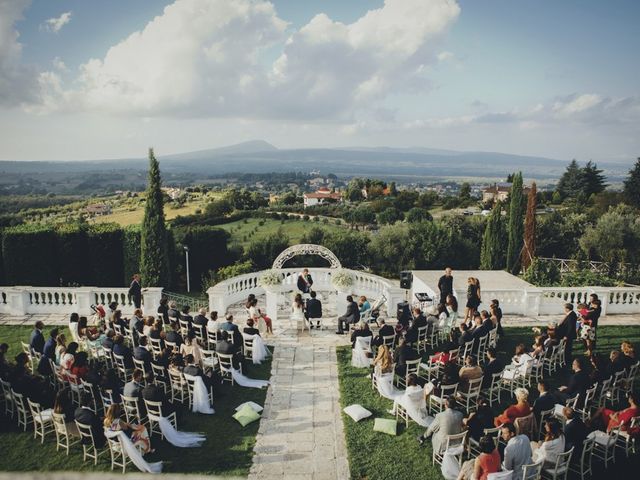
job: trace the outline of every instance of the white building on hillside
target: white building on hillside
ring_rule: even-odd
[[[303,194],[304,208],[319,205],[330,203],[337,203],[342,201],[342,195],[338,192],[332,192],[327,188],[320,188],[314,193],[307,193]]]

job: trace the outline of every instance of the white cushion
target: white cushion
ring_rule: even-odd
[[[587,438],[594,438],[595,442],[596,443],[604,447],[613,445],[614,438],[602,431],[597,430],[590,433]]]
[[[242,404],[235,408],[235,411],[239,411],[247,405],[252,408],[255,412],[259,413],[263,411],[263,407],[252,401],[249,401]]]
[[[344,412],[349,416],[356,422],[357,422],[372,415],[372,413],[358,404],[354,404],[344,408]]]

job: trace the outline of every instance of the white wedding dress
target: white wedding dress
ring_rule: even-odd
[[[271,354],[260,335],[253,335],[243,334],[244,338],[248,340],[252,340],[252,358],[253,364],[257,365],[260,364],[268,358]]]
[[[409,386],[400,396],[395,399],[393,410],[395,412],[398,405],[402,406],[410,418],[421,426],[424,427],[429,427],[433,421],[434,417],[429,416],[427,412],[426,401],[424,394],[423,387],[417,386]]]
[[[174,427],[166,417],[157,417],[149,414],[149,419],[158,423],[163,436],[168,442],[177,447],[184,448],[192,448],[199,447],[206,441],[206,437],[203,433],[187,432],[182,432],[175,429]]]
[[[202,377],[184,374],[185,379],[194,381],[192,405],[192,412],[206,414],[214,414],[215,411],[209,402],[209,398],[207,390]]]
[[[372,336],[366,337],[356,337],[355,345],[352,351],[352,366],[358,368],[366,368],[370,366],[372,362],[371,353],[371,344]]]
[[[118,439],[121,447],[126,455],[130,458],[132,462],[141,472],[152,473],[161,473],[162,469],[162,462],[147,463],[141,454],[135,447],[127,435],[121,430],[116,431],[105,429],[105,437],[112,439]]]

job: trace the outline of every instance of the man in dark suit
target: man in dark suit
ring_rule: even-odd
[[[42,354],[44,349],[45,341],[42,331],[44,327],[43,321],[37,321],[35,324],[34,329],[31,334],[29,344],[32,351]]]
[[[297,282],[297,288],[303,293],[309,293],[313,284],[313,281],[308,269],[306,268],[298,275]]]
[[[178,323],[171,321],[171,329],[165,335],[165,340],[172,343],[176,343],[175,344],[178,349],[182,344],[183,340],[178,330]]]
[[[233,367],[237,369],[239,368],[242,361],[242,356],[240,350],[239,344],[236,344],[229,342],[229,332],[225,331],[222,331],[216,344],[216,352],[233,355],[232,362]]]
[[[305,317],[310,324],[310,328],[313,328],[312,319],[318,319],[322,318],[322,305],[321,301],[316,298],[316,292],[311,290],[310,294],[310,298],[306,301],[305,312]],[[321,321],[317,320],[317,328],[320,328],[320,322]]]
[[[132,354],[131,350],[124,342],[124,337],[120,335],[116,335],[114,339],[113,353],[122,356],[124,359],[124,363],[126,368],[133,368]]]
[[[141,337],[139,341],[139,345],[133,348],[133,357],[137,360],[144,362],[145,371],[149,371],[151,367],[150,365],[153,359],[152,353],[148,350],[148,342],[147,337]]]
[[[537,420],[540,421],[541,412],[549,410],[553,408],[557,402],[557,400],[554,395],[550,392],[549,387],[548,380],[542,379],[538,381],[537,390],[538,388],[539,396],[535,401],[533,405],[533,410]]]
[[[162,402],[162,412],[165,416],[174,412],[175,408],[169,401],[167,396],[163,388],[153,383],[154,379],[153,373],[149,372],[145,378],[146,382],[146,386],[143,388],[141,393],[144,400],[158,402]]]
[[[205,374],[201,367],[195,364],[195,361],[193,355],[189,354],[185,356],[185,361],[186,365],[183,370],[183,373],[195,377],[200,377],[202,378],[206,388],[209,389],[213,386],[213,378]]]
[[[465,343],[470,342],[473,338],[473,334],[469,330],[469,326],[465,323],[461,323],[459,327],[461,333],[458,339],[458,346],[462,348],[464,348]]]
[[[75,410],[74,414],[74,418],[80,423],[90,426],[93,436],[96,448],[100,449],[100,448],[104,447],[106,440],[104,434],[104,430],[101,419],[91,410],[92,402],[92,397],[88,394],[82,394],[80,407]],[[90,442],[83,438],[82,443],[87,444]]]
[[[378,334],[374,339],[372,343],[373,345],[380,346],[383,344],[383,337],[393,335],[395,334],[395,329],[391,326],[386,324],[385,318],[379,318],[378,322],[380,326]]]
[[[250,319],[247,319],[247,326],[243,329],[243,333],[249,335],[260,335],[260,333],[258,329],[254,327],[255,323],[252,318],[248,318]]]
[[[204,326],[208,323],[207,313],[207,309],[205,308],[201,308],[198,313],[193,319],[192,323],[195,325]]]
[[[583,406],[586,390],[593,384],[585,368],[585,357],[577,357],[573,360],[572,367],[574,374],[569,379],[568,384],[559,388],[560,398],[563,402],[567,399],[579,395],[577,406],[579,408]]]
[[[494,374],[504,371],[504,364],[497,357],[497,353],[495,347],[489,347],[486,351],[486,356],[488,360],[484,367],[483,372],[483,377],[482,388],[490,388],[491,386],[493,373]]]
[[[347,307],[346,313],[342,316],[338,318],[338,330],[335,334],[341,334],[348,333],[350,324],[354,324],[358,322],[360,318],[359,308],[356,302],[354,302],[353,297],[349,294],[346,298],[348,304]]]
[[[420,354],[407,343],[405,339],[401,339],[400,343],[398,348],[394,350],[393,358],[395,365],[395,371],[398,375],[403,376],[406,374],[406,364],[407,360],[414,360],[420,358]]]
[[[51,368],[49,360],[55,360],[56,337],[58,336],[58,328],[53,328],[50,333],[50,336],[44,345],[41,359],[38,366],[38,370],[40,374],[45,376],[51,374]]]
[[[112,350],[114,345],[114,339],[115,333],[113,330],[109,329],[106,333],[106,337],[104,339],[102,343],[103,347],[107,348]]]
[[[418,329],[428,325],[427,319],[422,312],[420,308],[413,308],[413,319],[412,323],[410,327],[407,331],[405,337],[408,343],[413,343],[417,341],[418,337]]]
[[[565,316],[562,322],[556,327],[556,335],[559,341],[564,338],[566,340],[565,355],[565,359],[566,365],[571,365],[573,343],[576,338],[576,329],[577,313],[573,310],[574,306],[570,303],[566,303],[564,307],[565,309]]]
[[[141,291],[140,274],[134,274],[128,293],[132,297],[135,308],[141,308],[142,293]]]
[[[444,275],[440,277],[438,282],[438,286],[440,293],[440,303],[446,304],[446,299],[448,295],[453,295],[453,282],[452,269],[446,266]]]
[[[565,451],[575,448],[573,455],[574,455],[579,459],[582,452],[583,444],[587,434],[586,427],[579,415],[576,415],[573,409],[569,407],[564,407],[563,413],[567,420],[564,427],[565,443]]]
[[[190,306],[188,305],[184,305],[182,309],[181,318],[181,320],[188,322],[190,328],[193,321],[193,317],[190,313]]]
[[[242,338],[241,334],[237,325],[233,323],[233,315],[227,313],[226,317],[226,322],[222,322],[220,325],[220,330],[227,331],[231,335],[233,335],[233,343],[240,345],[242,342]]]

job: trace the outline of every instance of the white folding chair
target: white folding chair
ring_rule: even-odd
[[[549,469],[543,468],[542,473],[542,478],[549,478],[553,480],[561,479],[566,480],[569,470],[570,461],[574,450],[574,446],[566,452],[557,455],[554,467]]]
[[[92,430],[90,425],[84,424],[76,420],[75,421],[80,437],[83,450],[83,462],[89,458],[94,460],[94,465],[97,465],[98,458],[107,451],[106,449],[98,450],[96,446]]]
[[[18,427],[22,426],[25,432],[29,426],[33,421],[30,411],[26,402],[23,395],[15,392],[12,388],[11,390],[18,418]]]
[[[609,462],[615,463],[615,452],[620,432],[620,428],[619,426],[612,429],[608,434],[601,431],[595,431],[590,433],[588,437],[594,439],[593,457],[603,461],[606,469]]]
[[[70,449],[70,447],[79,443],[80,441],[80,435],[74,422],[67,424],[66,419],[64,414],[52,413],[52,419],[56,436],[56,451],[59,451],[60,447],[64,448],[68,457]]]
[[[455,455],[458,459],[458,464],[461,465],[464,451],[465,440],[468,432],[465,431],[459,434],[448,435],[445,440],[444,445],[444,449],[438,452],[434,449],[432,455],[432,465],[438,464],[441,465],[445,454],[449,453]]]
[[[111,470],[113,470],[117,467],[121,467],[123,475],[126,471],[126,466],[132,462],[124,449],[118,436],[113,438],[107,438],[107,442],[109,449],[111,457]]]
[[[580,475],[581,480],[583,480],[593,475],[592,468],[592,457],[595,440],[592,436],[592,438],[588,438],[583,441],[582,451],[580,457],[577,462],[575,461],[569,465],[569,470],[573,473]]]
[[[31,415],[33,419],[34,433],[34,439],[41,436],[41,444],[43,444],[46,434],[54,432],[52,413],[53,413],[51,409],[45,410],[43,411],[40,404],[27,399]]]
[[[165,439],[159,425],[160,418],[164,418],[168,420],[171,425],[177,430],[177,419],[175,411],[170,414],[165,414],[162,409],[162,402],[157,402],[144,399],[149,421],[149,435],[156,433],[160,435],[161,439]]]

